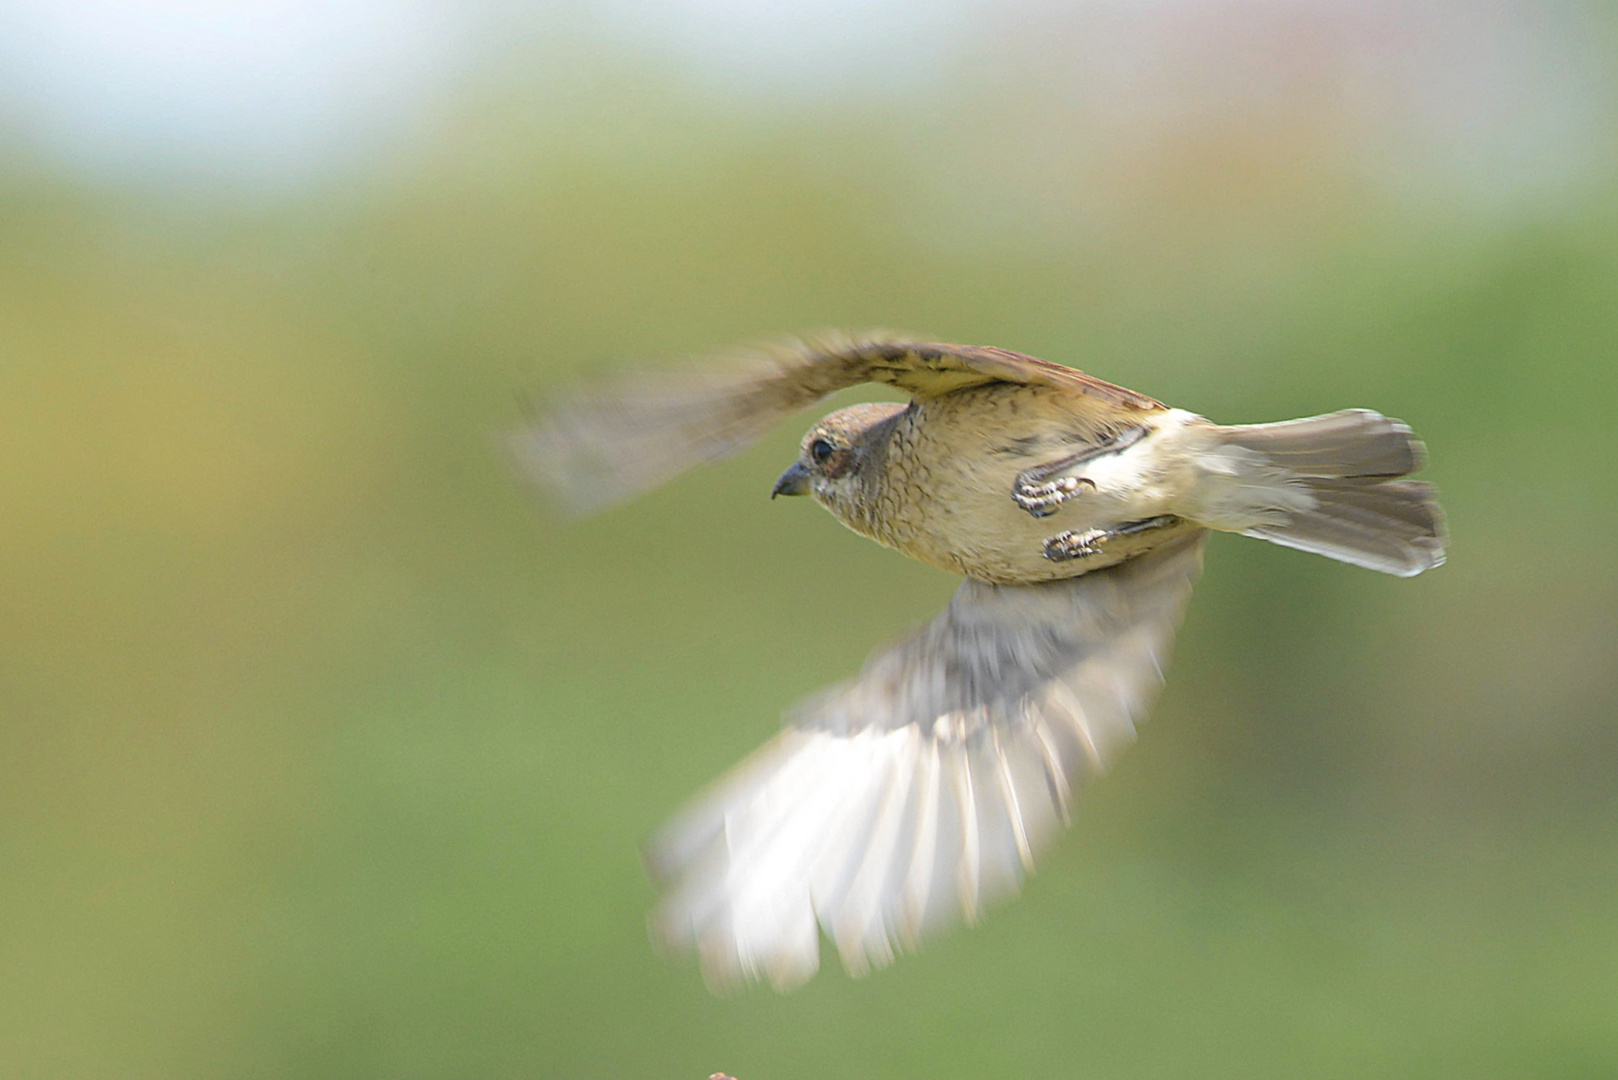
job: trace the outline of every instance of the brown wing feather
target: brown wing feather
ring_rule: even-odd
[[[870,376],[871,381],[888,382],[921,397],[936,396],[964,388],[997,382],[1038,386],[1102,400],[1111,405],[1145,411],[1164,410],[1162,403],[1131,390],[1100,380],[1083,372],[1027,355],[990,346],[893,341],[873,349],[883,357]]]
[[[728,457],[756,441],[779,420],[838,391],[865,382],[884,382],[918,397],[934,397],[996,382],[1037,386],[1130,409],[1157,410],[1164,407],[1152,399],[1068,368],[998,348],[918,342],[888,333],[828,334],[720,355],[698,372],[632,372],[550,401],[529,426],[512,436],[510,445],[520,470],[557,491],[573,512],[589,512],[637,495],[692,467]]]

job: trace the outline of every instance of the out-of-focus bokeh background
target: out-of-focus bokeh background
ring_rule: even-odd
[[[0,1074],[20,1078],[770,1077],[1577,1077],[1618,1075],[1618,19],[1599,3],[1250,0],[664,2],[70,0],[0,8]],[[637,844],[691,793],[769,735],[783,708],[944,604],[955,582],[849,534],[811,504],[765,501],[802,428],[611,514],[565,524],[510,481],[491,448],[530,394],[609,365],[823,326],[891,326],[1041,354],[1232,423],[1370,406],[1407,419],[1427,438],[1454,532],[1449,565],[1404,582],[1238,538],[1217,538],[1156,715],[1016,904],[865,981],[829,970],[799,994],[718,999],[647,944]]]

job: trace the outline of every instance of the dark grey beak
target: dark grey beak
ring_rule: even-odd
[[[810,484],[810,473],[801,462],[796,462],[782,474],[772,489],[771,498],[782,495],[799,496],[808,494]]]

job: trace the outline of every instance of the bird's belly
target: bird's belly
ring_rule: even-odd
[[[1038,462],[1018,459],[996,459],[986,462],[956,461],[943,468],[935,467],[923,498],[927,504],[906,517],[921,525],[897,545],[913,557],[959,574],[994,583],[1027,583],[1067,578],[1115,564],[1159,544],[1182,527],[1108,539],[1097,554],[1060,562],[1045,558],[1045,541],[1058,534],[1108,528],[1171,513],[1171,482],[1151,451],[1133,449],[1084,463],[1081,474],[1092,481],[1049,516],[1036,519],[1011,499],[1018,473]]]

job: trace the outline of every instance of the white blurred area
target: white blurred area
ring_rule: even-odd
[[[529,72],[530,109],[551,114],[639,63],[682,80],[710,107],[779,113],[871,106],[901,133],[900,152],[952,151],[961,196],[992,189],[1055,210],[1074,198],[1090,206],[1164,197],[1157,183],[1224,185],[1232,198],[1266,199],[1323,184],[1374,183],[1402,197],[1496,209],[1569,196],[1613,164],[1618,116],[1612,20],[1600,21],[1594,7],[1520,0],[1414,4],[1336,0],[1026,0],[992,3],[969,0],[604,0],[521,4],[498,0],[239,0],[230,4],[166,0],[59,0],[0,6],[0,152],[113,183],[128,181],[259,191],[378,161],[451,123],[491,81]],[[598,68],[587,90],[568,85]]]
[[[239,0],[211,3],[194,0],[44,0],[0,5],[0,154],[35,153],[98,181],[180,182],[187,186],[261,187],[308,179],[395,145],[422,125],[469,61],[466,12],[451,0]]]

